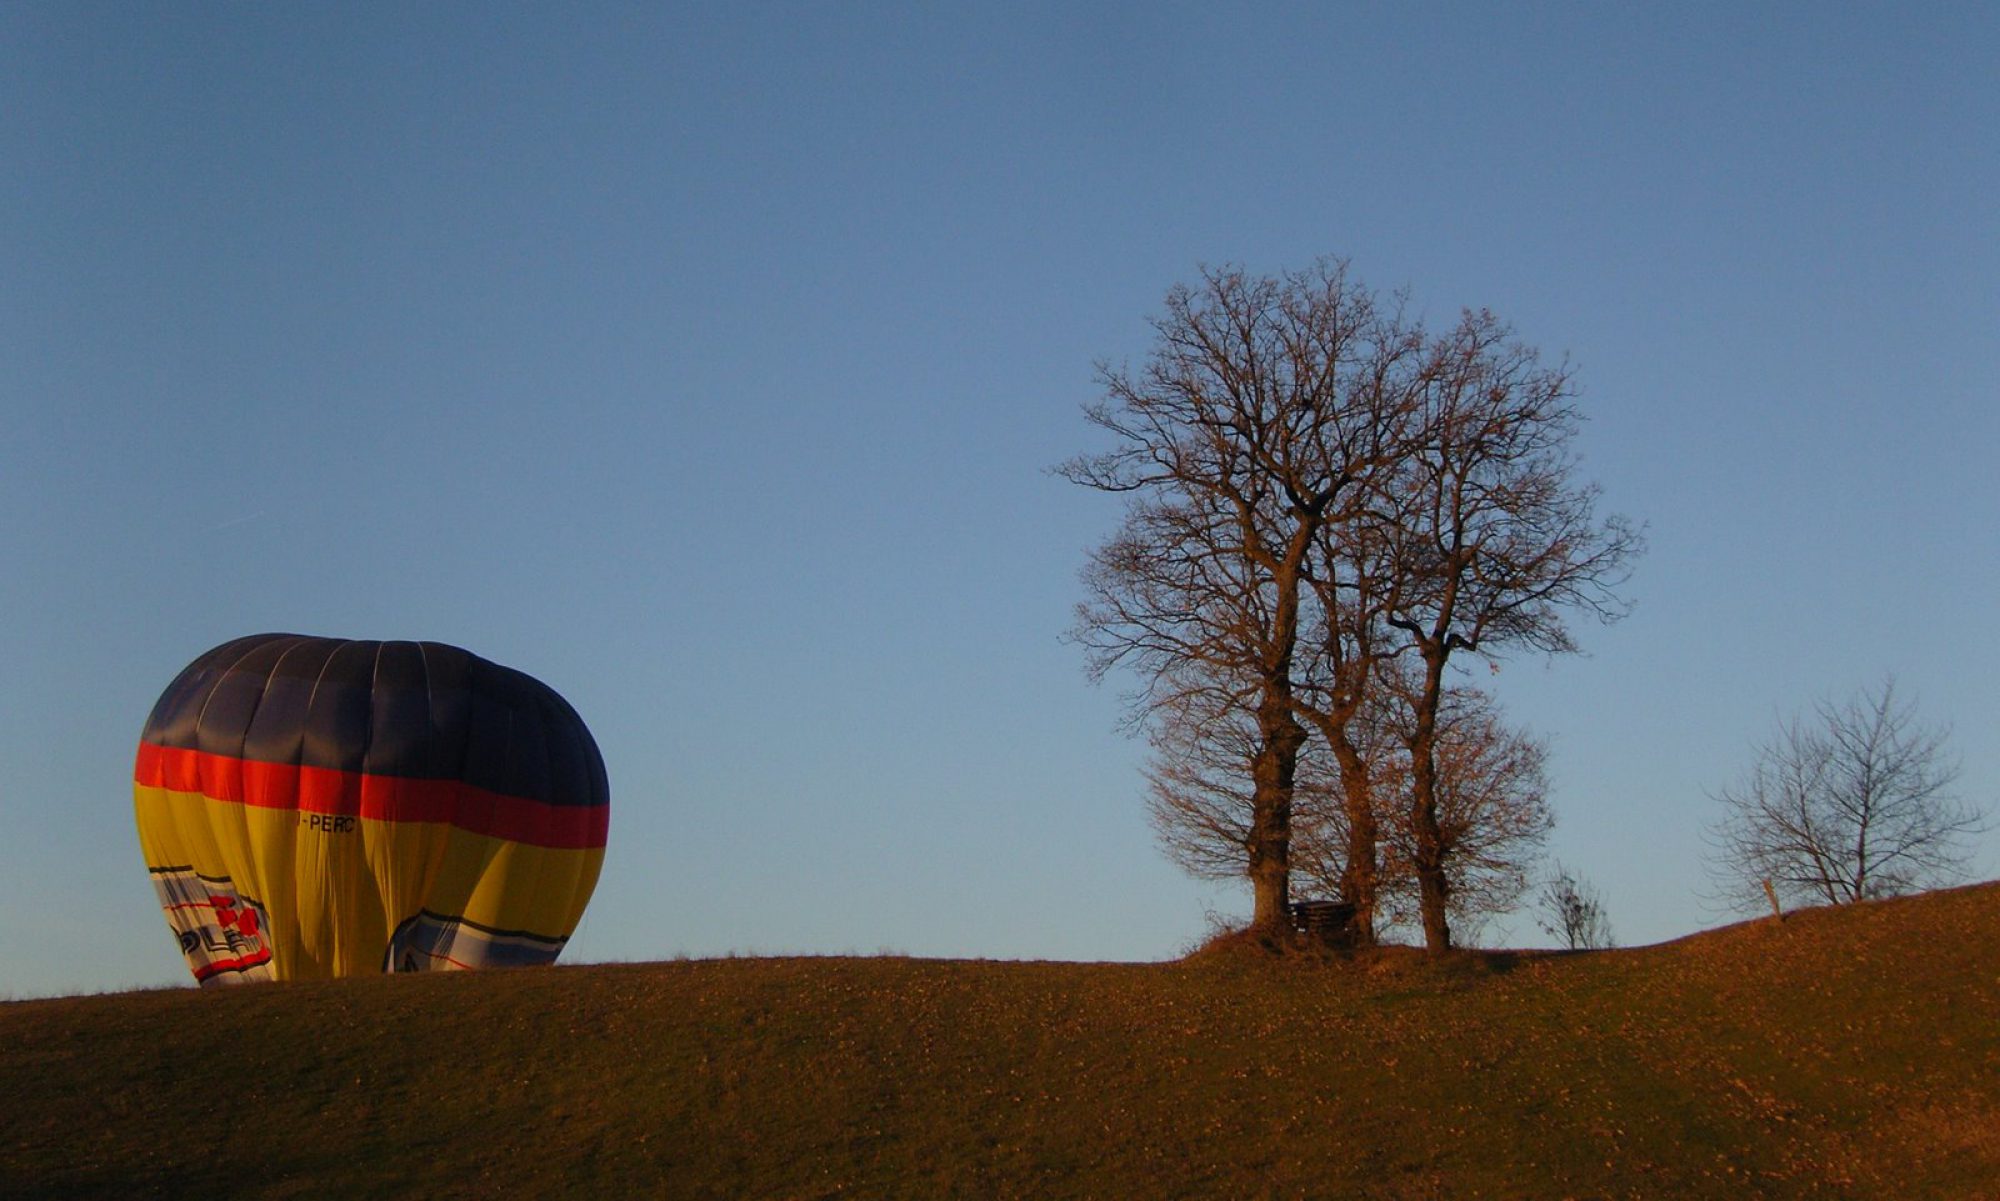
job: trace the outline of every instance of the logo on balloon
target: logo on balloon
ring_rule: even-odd
[[[268,919],[261,904],[236,892],[231,879],[200,876],[182,867],[152,873],[181,951],[187,957],[199,983],[221,982],[222,977],[266,978],[271,956]]]
[[[208,920],[201,922],[190,931],[197,937],[199,946],[211,960],[242,960],[254,958],[265,951],[263,935],[265,924],[260,907],[246,898],[218,893],[207,898]],[[181,940],[186,947],[186,934]]]
[[[210,903],[215,915],[215,923],[231,950],[253,945],[258,936],[261,924],[257,910],[248,906],[239,906],[237,899],[232,897],[219,896],[211,899]]]

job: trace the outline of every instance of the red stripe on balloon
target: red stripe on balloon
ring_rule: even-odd
[[[273,955],[268,948],[253,954],[233,959],[216,960],[194,969],[193,973],[198,982],[206,980],[225,971],[238,971],[268,963]]]
[[[488,791],[462,781],[381,776],[315,767],[261,762],[141,742],[134,774],[137,785],[203,795],[213,800],[265,808],[384,821],[448,823],[475,834],[553,849],[596,849],[606,845],[609,806],[557,805]]]

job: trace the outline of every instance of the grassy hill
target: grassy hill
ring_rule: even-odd
[[[2000,1197],[2000,886],[1984,886],[1742,925],[1655,947],[1586,954],[1468,954],[1437,963],[1393,951],[1361,960],[1258,961],[1226,955],[1155,965],[924,961],[892,958],[687,961],[39,1000],[0,1005],[0,1196],[908,1198]]]

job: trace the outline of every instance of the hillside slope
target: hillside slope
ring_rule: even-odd
[[[1737,926],[1656,947],[1578,955],[1484,954],[1433,963],[1402,953],[1349,962],[1207,960],[1141,965],[822,959],[688,961],[261,986],[210,994],[174,990],[0,1005],[0,1195],[42,1197],[668,1196],[678,1198],[983,1197],[2000,1197],[2000,886],[1985,886]]]

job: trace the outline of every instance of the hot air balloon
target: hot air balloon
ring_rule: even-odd
[[[265,633],[231,641],[197,658],[166,688],[146,722],[135,763],[135,809],[141,848],[169,925],[200,985],[553,962],[575,929],[600,873],[608,825],[608,781],[597,745],[576,712],[546,684],[458,648],[434,642],[360,641]]]

